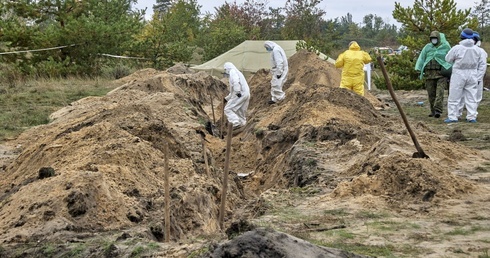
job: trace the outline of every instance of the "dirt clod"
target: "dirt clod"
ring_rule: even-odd
[[[42,167],[39,171],[38,175],[38,179],[42,179],[54,176],[56,175],[54,168],[50,167]]]

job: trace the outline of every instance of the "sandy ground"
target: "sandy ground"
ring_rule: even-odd
[[[399,117],[385,110],[393,107],[384,95],[376,96],[367,91],[365,98],[339,88],[340,70],[310,53],[300,51],[290,58],[290,73],[285,86],[286,100],[272,106],[268,105],[270,76],[267,70],[258,71],[249,81],[252,93],[247,125],[232,138],[229,183],[226,202],[225,228],[229,228],[238,220],[292,234],[280,236],[293,239],[297,237],[332,247],[354,246],[391,249],[385,256],[432,257],[475,257],[488,252],[490,235],[490,196],[487,152],[471,148],[448,140],[447,135],[436,134],[429,126],[419,123],[413,128],[429,159],[413,159],[414,145]],[[160,243],[154,257],[184,257],[201,249],[204,257],[213,257],[240,238],[219,243],[226,238],[218,223],[226,148],[226,134],[221,117],[221,100],[227,93],[226,81],[201,73],[193,73],[184,67],[165,72],[146,69],[121,80],[121,86],[103,97],[85,98],[53,113],[49,124],[30,129],[13,141],[0,145],[1,178],[0,183],[0,243],[7,254],[35,242],[58,243],[59,253],[71,248],[61,244],[76,238],[87,245],[85,252],[100,255],[108,252],[115,257],[124,257],[135,251],[123,243],[136,239]],[[171,236],[166,236],[164,230],[164,166],[168,156],[171,184]],[[258,230],[253,237],[266,237],[271,243],[270,250],[295,258],[294,246],[284,249],[281,237]],[[88,241],[103,233],[106,240],[112,243],[108,249],[88,245]],[[26,257],[40,252],[41,245],[24,252]],[[206,144],[204,149],[199,131],[205,132]],[[349,237],[339,238],[339,232],[349,233]],[[325,248],[319,248],[327,253],[336,252]],[[208,169],[204,158],[204,150],[208,159]],[[236,235],[248,230],[237,230]],[[260,257],[257,252],[249,257]],[[206,247],[213,241],[213,248]]]

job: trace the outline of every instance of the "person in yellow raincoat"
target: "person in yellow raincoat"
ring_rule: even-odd
[[[365,82],[364,73],[364,65],[370,63],[372,60],[370,56],[366,51],[362,51],[360,47],[356,41],[351,41],[349,44],[349,49],[344,52],[340,54],[336,60],[335,65],[338,68],[342,68],[342,74],[341,79],[340,88],[344,88],[349,89],[362,96],[364,96],[364,80]]]

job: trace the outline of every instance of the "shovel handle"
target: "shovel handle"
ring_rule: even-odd
[[[377,56],[377,60],[378,62],[384,77],[390,94],[397,107],[405,125],[410,135],[413,142],[418,153],[416,156],[414,153],[413,157],[422,158],[429,158],[429,156],[425,154],[425,153],[419,144],[414,133],[411,128],[409,124],[406,116],[402,108],[402,107],[398,101],[396,96],[392,85],[384,65],[384,63],[381,57],[382,56]]]

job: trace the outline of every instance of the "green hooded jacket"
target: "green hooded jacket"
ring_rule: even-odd
[[[452,68],[450,67],[453,65],[445,61],[445,57],[451,48],[445,37],[444,33],[441,33],[437,31],[432,31],[429,38],[436,37],[439,39],[439,44],[435,45],[431,43],[426,44],[422,50],[418,58],[415,66],[415,70],[420,72],[420,79],[422,79],[424,74],[424,69],[427,64],[433,59],[434,59],[442,66],[446,69]]]

